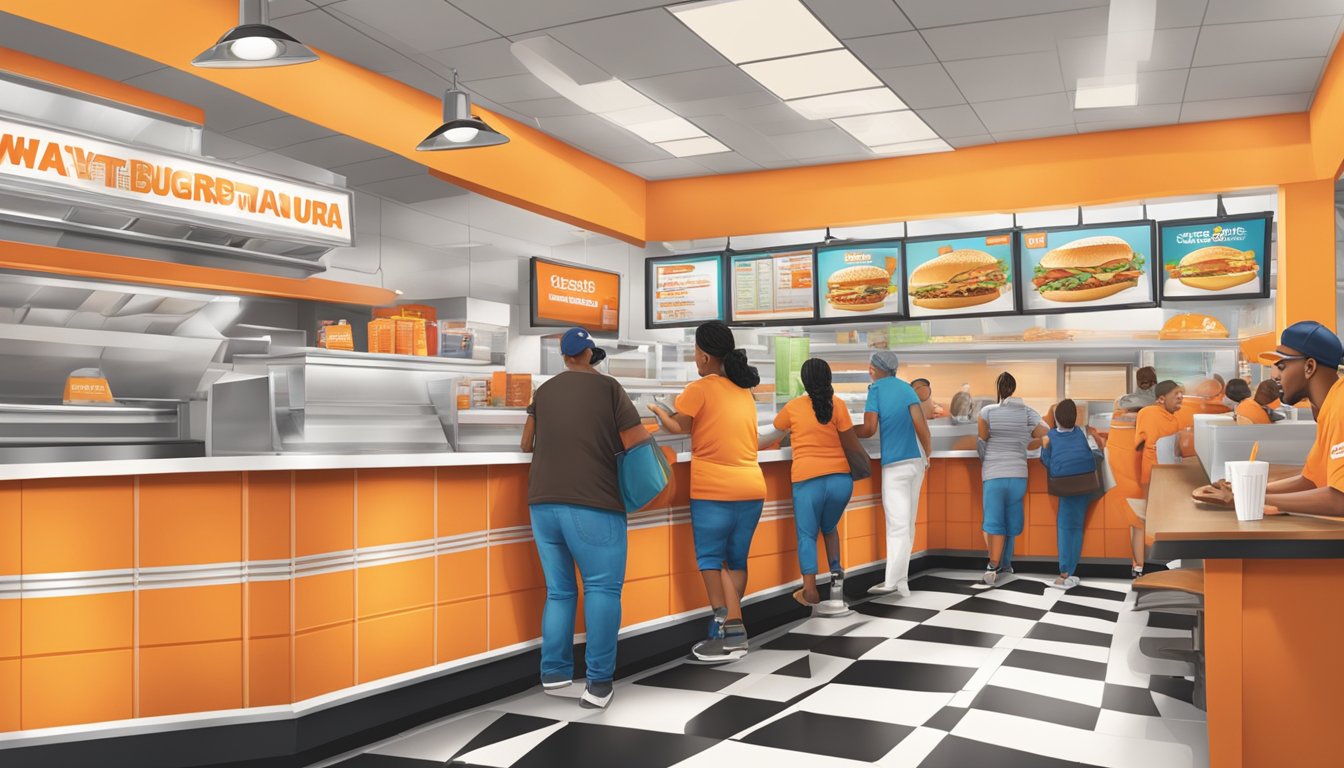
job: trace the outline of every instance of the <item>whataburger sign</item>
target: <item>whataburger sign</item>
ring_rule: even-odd
[[[135,212],[144,213],[146,208],[158,209],[161,216],[207,221],[215,225],[333,245],[351,245],[351,197],[348,192],[264,176],[233,167],[77,135],[0,117],[0,186],[32,190],[31,182],[48,193],[69,193],[84,199],[96,195],[104,205],[126,208],[115,201],[126,201]]]

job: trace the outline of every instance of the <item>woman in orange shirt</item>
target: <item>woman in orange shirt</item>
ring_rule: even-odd
[[[819,532],[823,538],[833,586],[843,581],[837,525],[852,495],[853,483],[843,443],[858,440],[847,407],[833,392],[831,367],[823,360],[811,358],[801,366],[801,378],[808,395],[793,399],[781,409],[774,420],[774,429],[791,433],[792,458],[791,473],[798,559],[804,587],[793,594],[795,599],[807,607],[821,602],[816,582],[818,566],[816,543]]]
[[[690,509],[697,560],[713,612],[708,639],[695,644],[691,652],[701,661],[730,661],[746,655],[749,640],[742,619],[740,602],[746,588],[748,550],[763,508],[766,491],[763,474],[757,461],[758,442],[757,411],[751,389],[760,383],[758,372],[749,365],[744,350],[736,348],[732,330],[722,321],[711,321],[696,328],[695,359],[700,379],[689,384],[675,402],[676,413],[656,404],[650,407],[669,434],[690,434],[692,447]]]
[[[1153,467],[1157,464],[1157,441],[1176,434],[1182,429],[1176,414],[1182,407],[1184,390],[1176,381],[1166,380],[1155,387],[1156,403],[1141,409],[1138,413],[1135,431],[1135,450],[1142,452],[1139,479],[1145,494],[1150,480]],[[1145,559],[1145,534],[1142,520],[1135,518],[1131,520],[1132,577],[1142,576]]]

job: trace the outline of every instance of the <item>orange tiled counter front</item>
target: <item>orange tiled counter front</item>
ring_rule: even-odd
[[[527,464],[379,469],[229,472],[11,481],[0,485],[0,731],[14,731],[143,717],[290,704],[406,673],[443,670],[468,657],[506,653],[539,637],[545,586],[531,537],[525,497]],[[623,625],[653,622],[707,606],[694,558],[686,493],[688,465],[681,463],[672,490],[632,518]],[[981,549],[979,467],[975,459],[935,459],[928,476],[916,531],[916,551],[973,551]],[[787,460],[765,464],[769,499],[751,550],[748,592],[770,590],[798,579]],[[856,484],[854,499],[841,524],[845,564],[852,569],[885,558],[884,530],[876,477]],[[1033,466],[1026,531],[1017,546],[1022,555],[1054,555],[1054,506]],[[1101,505],[1089,516],[1083,555],[1125,557],[1128,542],[1123,515],[1101,514]]]

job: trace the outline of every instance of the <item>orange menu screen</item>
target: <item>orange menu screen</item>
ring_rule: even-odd
[[[558,327],[581,326],[593,332],[617,332],[619,320],[620,274],[577,265],[532,258],[532,311],[531,324],[535,327]]]

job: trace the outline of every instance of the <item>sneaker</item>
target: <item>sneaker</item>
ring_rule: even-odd
[[[1136,579],[1144,575],[1143,569],[1141,568],[1131,568],[1131,579]]]
[[[902,597],[910,597],[911,591],[907,581],[903,580],[896,585],[895,590]]]
[[[743,658],[746,654],[745,642],[741,647],[730,648],[728,639],[722,638],[700,641],[692,649],[692,655],[698,660],[704,662],[728,662]]]
[[[591,709],[605,709],[611,701],[614,692],[612,680],[598,682],[589,680],[580,701],[581,707]]]
[[[990,587],[994,586],[998,578],[999,572],[996,568],[990,567],[985,570],[981,580],[984,585]]]
[[[737,620],[731,620],[726,623],[724,629],[724,636],[725,648],[730,652],[740,651],[745,654],[748,649],[748,636],[741,618]]]
[[[573,682],[568,676],[547,676],[543,675],[542,680],[543,691],[548,694],[553,695],[562,695],[562,692],[569,688]]]
[[[1071,575],[1067,577],[1059,577],[1049,584],[1050,587],[1061,590],[1067,590],[1079,584],[1081,580],[1077,577]]]
[[[723,637],[723,628],[724,624],[727,620],[727,609],[726,608],[717,608],[713,610],[713,614],[710,619],[708,630],[708,639],[714,639]]]
[[[873,586],[868,589],[868,594],[873,595],[886,595],[897,591],[897,586],[879,583]]]
[[[1078,586],[1081,582],[1080,578],[1072,575],[1065,579],[1064,589],[1070,589],[1073,587]]]

